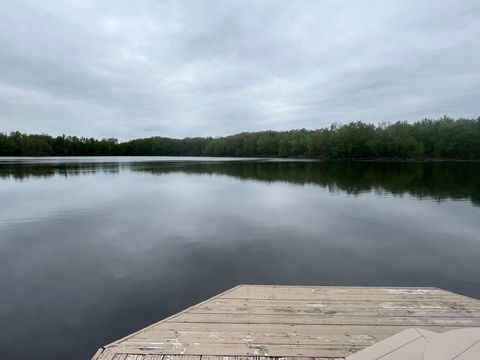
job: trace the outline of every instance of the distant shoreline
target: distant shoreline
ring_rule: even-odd
[[[359,122],[354,122],[344,125],[333,124],[329,127],[315,130],[297,129],[286,131],[273,131],[245,132],[223,137],[195,137],[179,139],[157,136],[121,142],[114,138],[99,139],[64,135],[54,137],[44,134],[0,133],[0,156],[197,156],[212,157],[327,159],[370,160],[406,160],[421,161],[480,160],[480,119],[453,119],[445,117],[435,120],[426,119],[413,123],[403,122],[374,124]]]
[[[281,157],[268,157],[216,156],[203,156],[161,155],[83,155],[61,156],[56,155],[52,156],[46,156],[38,155],[36,156],[0,156],[0,160],[31,159],[57,159],[95,158],[150,158],[189,159],[203,159],[207,160],[214,159],[222,159],[225,161],[239,161],[243,160],[248,161],[253,160],[264,161],[266,160],[277,161],[322,162],[344,161],[367,162],[406,162],[410,163],[431,162],[459,162],[476,163],[480,162],[480,159],[465,159],[443,158],[408,159],[388,158],[339,158],[331,159],[315,158]]]

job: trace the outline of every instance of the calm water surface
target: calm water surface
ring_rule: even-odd
[[[333,285],[436,286],[480,298],[480,163],[445,163],[301,162],[290,161],[144,158],[81,158],[47,159],[0,159],[0,359],[88,359],[98,347],[239,283]]]

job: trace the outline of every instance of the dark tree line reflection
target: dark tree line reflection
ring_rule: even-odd
[[[249,160],[247,161],[198,162],[173,161],[165,162],[98,162],[20,163],[8,163],[0,164],[0,178],[22,180],[32,178],[46,178],[54,176],[75,176],[99,173],[117,174],[122,171],[140,172],[156,175],[161,175],[178,172],[188,174],[225,175],[239,179],[266,182],[283,182],[316,185],[326,188],[333,192],[339,191],[354,195],[371,191],[396,195],[408,194],[418,198],[470,200],[474,205],[480,205],[480,163],[476,162],[389,162],[343,161],[313,162]]]

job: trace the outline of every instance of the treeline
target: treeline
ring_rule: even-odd
[[[415,123],[400,122],[376,125],[359,122],[353,122],[346,125],[333,125],[328,128],[313,130],[300,129],[280,132],[276,131],[267,131],[237,134],[232,136],[213,138],[191,138],[177,139],[161,137],[138,139],[120,143],[117,139],[98,139],[69,136],[29,135],[16,132],[0,135],[0,156],[172,156],[220,156],[243,157],[278,157],[340,159],[344,158],[353,159],[382,158],[405,159],[423,159],[428,158],[451,159],[480,159],[480,119],[453,119],[444,117],[437,120],[426,119]]]

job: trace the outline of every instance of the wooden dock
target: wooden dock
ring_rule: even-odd
[[[480,327],[480,301],[436,288],[323,287],[295,286],[238,286],[179,313],[99,349],[92,360],[229,360],[246,360],[252,356],[265,360],[269,358],[289,358],[294,357],[324,359],[341,359],[407,328],[415,327],[437,332],[467,327]]]

